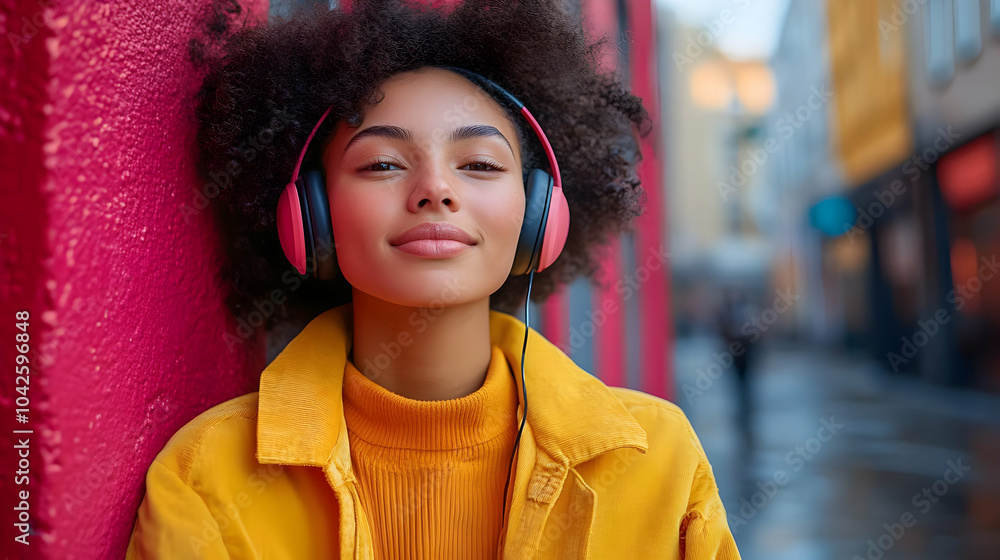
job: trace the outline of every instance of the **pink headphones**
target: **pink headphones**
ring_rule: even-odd
[[[553,175],[541,169],[530,169],[525,178],[526,200],[525,213],[510,274],[516,276],[542,271],[557,259],[567,240],[569,224],[569,208],[562,190],[559,168],[550,143],[534,117],[518,99],[495,83],[479,75],[460,68],[443,67],[465,77],[501,101],[505,102],[525,117],[544,148]],[[286,257],[300,274],[313,276],[322,280],[336,279],[339,269],[334,248],[331,217],[324,176],[321,170],[307,169],[300,178],[299,172],[309,144],[319,128],[331,111],[332,107],[325,111],[306,140],[290,179],[280,196],[277,207],[277,227],[281,246]]]

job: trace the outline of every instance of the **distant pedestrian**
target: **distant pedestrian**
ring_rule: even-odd
[[[753,318],[758,316],[760,308],[744,287],[729,286],[725,289],[717,318],[719,332],[733,361],[732,367],[736,374],[736,386],[739,404],[738,421],[740,428],[748,438],[752,432],[752,398],[749,377],[749,370],[752,356],[756,354],[754,345],[759,334],[751,328]]]

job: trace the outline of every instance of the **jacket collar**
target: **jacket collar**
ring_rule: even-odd
[[[346,304],[324,312],[309,323],[263,371],[260,382],[257,439],[257,459],[263,463],[328,466],[333,462],[342,475],[351,478],[350,455],[342,401],[342,386],[347,357],[353,341],[352,304]],[[524,374],[530,400],[527,422],[531,427],[537,443],[555,462],[571,467],[615,448],[632,447],[648,451],[646,432],[600,380],[578,367],[559,349],[532,328],[528,337]],[[502,348],[516,380],[521,409],[523,403],[520,368],[525,323],[510,315],[490,310],[491,343]]]

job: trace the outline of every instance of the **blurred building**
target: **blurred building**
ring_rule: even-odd
[[[737,287],[756,299],[766,298],[771,284],[772,253],[765,239],[760,210],[771,206],[761,203],[767,163],[756,150],[761,142],[761,118],[774,100],[774,81],[769,67],[761,60],[738,61],[727,58],[714,46],[719,30],[683,25],[666,7],[660,7],[660,45],[662,96],[661,106],[665,108],[666,178],[672,259],[674,310],[680,334],[715,329],[720,293]]]
[[[1000,253],[1000,135],[1000,3],[987,0],[956,0],[837,2],[791,1],[780,46],[773,61],[778,87],[778,102],[769,119],[774,125],[808,107],[814,86],[829,84],[829,97],[796,132],[792,141],[777,153],[780,164],[771,167],[770,184],[782,210],[778,222],[798,244],[796,270],[806,297],[800,317],[820,339],[861,343],[890,370],[938,381],[1000,390],[1000,354],[991,340],[1000,334],[1000,284],[992,286]],[[849,201],[855,215],[833,230],[815,223],[833,198]]]
[[[913,132],[913,150],[892,171],[899,180],[921,188],[923,204],[920,216],[925,252],[928,256],[926,293],[917,296],[923,325],[936,316],[948,319],[941,329],[940,342],[911,366],[911,370],[932,378],[1000,391],[1000,352],[995,342],[1000,332],[1000,228],[1000,48],[1000,2],[985,0],[933,0],[920,10],[894,9],[891,22],[905,32],[911,46],[907,57],[911,71],[908,84]],[[926,329],[920,323],[905,325],[912,342]]]
[[[830,240],[808,224],[809,207],[817,201],[840,192],[844,183],[839,168],[830,157],[830,115],[833,110],[833,92],[825,5],[821,2],[792,1],[789,5],[777,47],[771,61],[777,87],[776,103],[766,119],[767,136],[776,140],[768,151],[771,161],[767,169],[767,196],[770,243],[786,249],[787,257],[782,261],[784,275],[800,297],[795,315],[800,329],[817,339],[826,340],[863,329],[863,318],[857,310],[846,304],[845,293],[852,291],[851,272],[857,268],[859,246],[828,247]],[[830,277],[824,258],[832,258],[843,276]]]

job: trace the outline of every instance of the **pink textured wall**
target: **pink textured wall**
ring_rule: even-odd
[[[221,255],[210,212],[181,213],[206,182],[195,173],[195,127],[191,102],[201,77],[187,58],[186,44],[200,27],[207,3],[202,0],[121,1],[113,3],[3,0],[0,4],[0,342],[0,364],[4,370],[0,400],[0,549],[11,557],[67,559],[122,558],[142,494],[144,473],[155,455],[182,424],[214,404],[255,389],[264,361],[262,337],[255,336],[230,352],[221,337],[237,331],[224,305],[225,289],[215,278]],[[15,425],[14,382],[15,311],[29,310],[30,378],[28,423]],[[19,459],[13,447],[16,429],[30,429],[30,488],[13,482]],[[16,544],[14,491],[30,490],[30,546]],[[252,22],[266,18],[267,0],[249,0]]]

